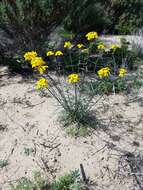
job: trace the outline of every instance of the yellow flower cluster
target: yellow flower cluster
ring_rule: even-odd
[[[105,49],[105,45],[103,44],[99,44],[97,47],[97,49],[101,50],[104,49]]]
[[[110,48],[113,50],[115,50],[121,47],[117,44],[112,44]]]
[[[98,33],[96,32],[90,32],[86,34],[87,41],[88,39],[89,41],[95,39],[99,38],[98,37]]]
[[[70,41],[66,41],[64,44],[64,48],[70,48],[72,45]]]
[[[31,64],[32,68],[36,68],[40,73],[41,74],[43,74],[47,67],[48,69],[48,66],[43,65],[45,64],[44,60],[40,57],[36,57],[38,56],[36,52],[32,51],[30,52],[26,52],[24,55],[25,60],[27,61],[31,61]],[[44,78],[42,78],[38,80],[36,84],[36,89],[46,88],[48,87],[48,83],[46,79]]]
[[[108,77],[110,74],[110,68],[109,67],[105,67],[101,69],[97,72],[99,77],[101,78],[106,77]],[[124,77],[126,75],[127,71],[126,69],[122,68],[120,68],[119,71],[119,77]]]
[[[42,74],[46,71],[48,67],[45,62],[42,58],[38,56],[37,52],[33,51],[29,51],[31,52],[26,52],[24,55],[24,57],[26,61],[30,61],[32,68],[36,68],[37,71],[41,74]],[[97,71],[97,73],[100,79],[101,78],[108,77],[110,74],[110,68],[108,67],[104,67]],[[47,79],[46,79],[42,77],[42,78],[39,79],[36,84],[36,89],[46,88],[48,87],[48,83]],[[75,83],[79,82],[80,79],[78,74],[74,73],[68,76],[68,83],[72,84]],[[62,56],[65,54],[60,50],[54,51],[50,50],[45,54],[48,56]],[[86,34],[86,38],[90,41],[98,38],[98,33],[93,31]],[[84,47],[86,46],[85,45],[81,43],[79,43],[75,46],[79,49],[81,49],[81,52],[84,53],[89,53],[89,49]],[[124,77],[125,76],[127,72],[125,68],[121,68],[120,67],[118,76],[120,77]],[[111,44],[109,49],[108,50],[108,51],[112,50],[114,51],[121,47],[117,44]],[[105,45],[106,44],[100,43],[97,45],[97,49],[100,50],[104,50],[106,51],[107,49]],[[67,42],[64,42],[64,48],[70,48],[72,45],[73,44],[69,41],[65,41]]]
[[[50,52],[49,50],[46,54],[47,56],[51,56],[54,55],[54,52],[50,50]]]
[[[62,56],[63,54],[63,52],[61,51],[56,51],[55,54],[55,56]]]
[[[80,43],[81,44],[77,44],[77,47],[80,49],[84,47],[84,44]]]
[[[48,56],[54,56],[52,55],[58,56],[62,56],[63,54],[63,52],[59,50],[54,53],[54,51],[50,51],[52,50],[49,51],[45,54]]]
[[[36,57],[31,60],[31,64],[32,68],[38,67],[44,65],[45,63],[45,61],[41,58],[43,57]]]
[[[98,71],[98,75],[100,78],[107,77],[110,75],[110,68],[109,67],[105,67],[103,68]]]
[[[46,70],[48,67],[45,62],[42,58],[43,57],[38,57],[36,52],[32,51],[30,52],[26,52],[24,55],[25,60],[31,61],[31,64],[32,68],[35,68],[40,72],[38,73],[43,74]]]
[[[68,82],[71,83],[77,83],[79,80],[79,75],[77,74],[70,74],[68,77]]]
[[[102,43],[98,45],[97,48],[99,50],[105,50],[107,52],[111,50],[115,51],[117,49],[121,47],[117,44],[111,44],[109,48],[105,48],[107,47]]]
[[[38,90],[42,88],[47,88],[48,86],[48,81],[44,78],[43,77],[39,79],[36,84],[36,89]]]
[[[119,77],[124,77],[125,76],[127,72],[126,69],[122,68],[120,68],[119,71]]]
[[[46,70],[48,67],[49,66],[43,65],[45,66],[41,66],[36,69],[38,70],[40,74],[43,74]]]
[[[36,57],[37,57],[37,53],[34,51],[30,51],[32,52],[28,52],[24,54],[25,61],[30,61]]]

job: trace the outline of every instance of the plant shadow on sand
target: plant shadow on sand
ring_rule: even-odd
[[[85,115],[81,118],[80,123],[76,122],[72,120],[72,116],[71,119],[71,121],[69,115],[66,115],[66,113],[61,113],[59,118],[59,122],[61,126],[62,127],[66,130],[67,134],[72,136],[73,137],[84,137],[92,135],[92,132],[95,130],[101,129],[102,128],[103,130],[107,128],[107,126],[106,126],[99,121],[96,116],[96,114],[89,112],[89,113]]]

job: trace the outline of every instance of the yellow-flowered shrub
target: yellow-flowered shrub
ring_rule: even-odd
[[[97,32],[90,32],[85,36],[89,42],[84,44],[79,42],[78,44],[70,41],[66,41],[61,49],[58,50],[50,48],[45,54],[46,58],[43,58],[33,51],[25,53],[24,58],[31,63],[31,67],[39,73],[40,77],[36,84],[36,89],[42,91],[50,93],[57,101],[65,111],[67,118],[65,121],[73,123],[77,123],[77,125],[84,124],[88,124],[89,120],[87,118],[91,105],[94,101],[95,95],[97,91],[99,94],[118,91],[119,88],[122,89],[124,88],[123,83],[127,73],[127,69],[124,65],[124,62],[119,64],[120,59],[116,59],[116,54],[122,50],[122,46],[116,44],[112,44],[106,45],[101,41],[99,41]],[[54,78],[49,69],[50,65],[54,66],[56,72],[54,72]],[[96,45],[94,51],[91,50],[92,45]],[[49,65],[45,62],[46,59],[51,61]],[[125,48],[122,54],[124,57]],[[89,89],[85,93],[85,89]],[[93,84],[97,84],[94,86]]]

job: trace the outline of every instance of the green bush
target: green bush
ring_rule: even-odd
[[[17,37],[20,36],[22,45],[31,48],[35,48],[40,39],[44,41],[44,37],[48,35],[54,23],[58,24],[64,22],[66,28],[73,31],[77,33],[82,32],[86,32],[91,30],[95,30],[99,32],[107,31],[108,32],[116,32],[124,34],[130,33],[143,25],[143,0],[121,0],[123,1],[115,0],[76,0],[37,0],[17,0],[13,1],[9,0],[2,0],[0,3],[0,21],[1,19],[0,27],[7,28],[12,35]]]
[[[143,23],[143,1],[141,0],[120,0],[122,1],[116,0],[82,0],[74,1],[75,0],[71,1],[71,6],[68,14],[65,20],[65,27],[75,32],[81,32],[86,31],[95,30],[99,32],[104,32],[102,31],[109,33],[110,31],[113,35],[113,33],[126,34],[132,33],[135,30],[142,27]]]
[[[15,55],[22,55],[26,51],[33,49],[34,50],[39,49],[41,54],[44,49],[44,45],[47,40],[48,35],[53,31],[54,27],[60,24],[60,23],[64,23],[65,28],[72,32],[76,34],[83,34],[89,31],[95,30],[101,33],[115,33],[126,34],[131,33],[135,30],[139,28],[143,25],[143,0],[121,0],[123,1],[115,0],[76,0],[78,1],[72,0],[2,0],[0,3],[0,28],[8,34],[9,38],[13,39],[14,44],[10,46],[6,45],[2,51],[0,46],[0,54],[5,55],[5,51],[8,51],[9,57],[13,59],[14,56],[13,64],[10,64],[10,67],[16,68],[17,71],[21,69],[15,61]],[[74,38],[77,40],[79,38]]]
[[[92,97],[93,94],[98,95],[104,95],[104,94],[108,95],[112,93],[116,93],[114,94],[121,93],[127,94],[131,93],[135,93],[139,91],[138,90],[142,87],[143,83],[142,78],[142,73],[138,72],[137,73],[133,75],[131,74],[130,73],[127,77],[115,80],[116,81],[111,80],[111,78],[106,78],[101,80],[97,80],[93,81],[92,86],[88,84],[88,82],[83,85],[81,89],[83,93],[86,93],[91,94]]]
[[[0,160],[0,169],[5,167],[9,164],[8,160]]]
[[[12,71],[17,72],[23,72],[22,68],[23,69],[20,55],[24,54],[24,52],[30,49],[40,49],[42,53],[43,45],[47,37],[57,24],[61,22],[66,13],[67,1],[61,0],[60,1],[54,0],[2,0],[0,3],[0,28],[5,36],[5,42],[3,47],[0,41],[0,64],[7,64]],[[9,39],[13,40],[11,45],[8,44]],[[21,62],[17,62],[17,56],[19,61]],[[0,39],[4,37],[0,36]]]
[[[29,66],[28,64],[24,64],[24,62],[21,58],[21,56],[14,56],[13,58],[4,56],[0,56],[0,65],[7,66],[9,70],[12,74],[18,74],[16,73],[22,74],[22,75],[27,77],[27,76],[31,75],[33,71],[32,70]]]
[[[88,83],[84,85],[82,89],[80,89],[84,92],[82,93],[90,93],[92,96],[94,92],[95,95],[101,95],[105,94],[108,95],[112,93],[122,93],[127,91],[128,89],[128,85],[126,79],[120,79],[113,81],[109,78],[107,78],[107,79],[94,81],[92,87],[88,85]]]
[[[19,180],[15,183],[17,184],[11,184],[11,190],[45,190],[50,188],[50,183],[41,176],[40,172],[34,172],[33,179],[31,180],[25,177],[23,177]]]
[[[82,189],[80,179],[79,172],[77,171],[73,171],[75,172],[71,172],[70,174],[67,174],[61,177],[52,184],[52,190],[80,190]]]
[[[35,49],[40,46],[41,48],[41,45],[44,41],[47,36],[51,31],[53,27],[54,24],[57,24],[61,22],[66,13],[65,8],[67,5],[67,1],[62,0],[58,1],[54,0],[17,0],[13,1],[9,0],[2,0],[0,3],[0,21],[1,19],[0,27],[2,28],[11,35],[15,42],[15,47],[18,47],[18,50],[22,50]]]
[[[65,24],[65,28],[66,28],[73,31],[77,33],[82,32],[82,33],[84,32],[93,30],[93,29],[99,32],[100,32],[107,28],[106,27],[110,25],[110,19],[107,14],[105,10],[104,12],[104,4],[102,3],[98,0],[96,2],[93,0],[80,0],[76,1],[72,0],[71,2],[71,6],[68,14],[64,22]]]
[[[107,3],[109,4],[106,4],[108,12],[108,17],[109,15],[112,21],[112,25],[110,28],[111,31],[121,34],[129,34],[138,29],[142,27],[143,23],[143,1],[141,0],[120,0],[122,1],[116,0],[107,0]]]
[[[113,70],[114,68],[115,64],[117,68],[123,66],[129,69],[129,70],[133,70],[137,69],[140,63],[141,63],[141,59],[139,58],[137,53],[133,50],[130,48],[130,44],[124,39],[122,38],[120,39],[121,43],[121,48],[119,48],[115,51],[105,52],[99,58],[99,59],[98,63],[99,67],[103,66],[106,61],[106,65],[109,65]]]
[[[86,70],[96,72],[100,69],[105,66],[109,66],[112,71],[113,71],[116,64],[116,70],[117,70],[121,67],[125,67],[130,70],[136,70],[141,63],[141,60],[136,52],[130,49],[130,45],[125,39],[121,39],[121,47],[116,49],[116,51],[111,50],[110,47],[113,44],[107,45],[107,50],[109,47],[109,51],[101,51],[97,48],[99,44],[103,44],[102,40],[97,39],[96,41],[88,43],[85,43],[85,48],[89,49],[89,54],[83,53],[83,51],[81,51],[77,50],[76,43],[74,44],[73,49],[72,47],[70,51],[64,51],[64,57],[60,59],[59,58],[59,63],[61,62],[63,63],[58,65],[61,69],[61,71],[72,72],[81,72],[86,69]],[[52,65],[53,59],[50,59],[51,64],[49,65],[49,69],[52,68],[55,63],[53,64]]]

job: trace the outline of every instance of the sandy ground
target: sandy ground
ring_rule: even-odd
[[[111,95],[101,100],[98,104],[98,118],[104,126],[99,129],[92,130],[90,135],[86,137],[75,138],[68,136],[64,130],[60,127],[57,121],[58,115],[61,111],[56,102],[53,98],[40,97],[38,93],[34,89],[34,82],[29,80],[25,80],[20,76],[10,77],[4,69],[6,68],[1,68],[0,83],[0,160],[8,159],[8,164],[5,168],[0,168],[0,189],[7,190],[10,183],[24,176],[31,177],[34,170],[40,171],[50,179],[54,178],[72,170],[79,169],[80,163],[83,164],[86,174],[93,183],[96,188],[102,190],[106,189],[111,190],[132,190],[141,188],[127,161],[127,156],[129,152],[135,155],[142,155],[143,147],[143,110],[142,103],[139,98],[135,100],[131,97],[127,97],[122,95]],[[29,155],[27,152],[29,149]]]

